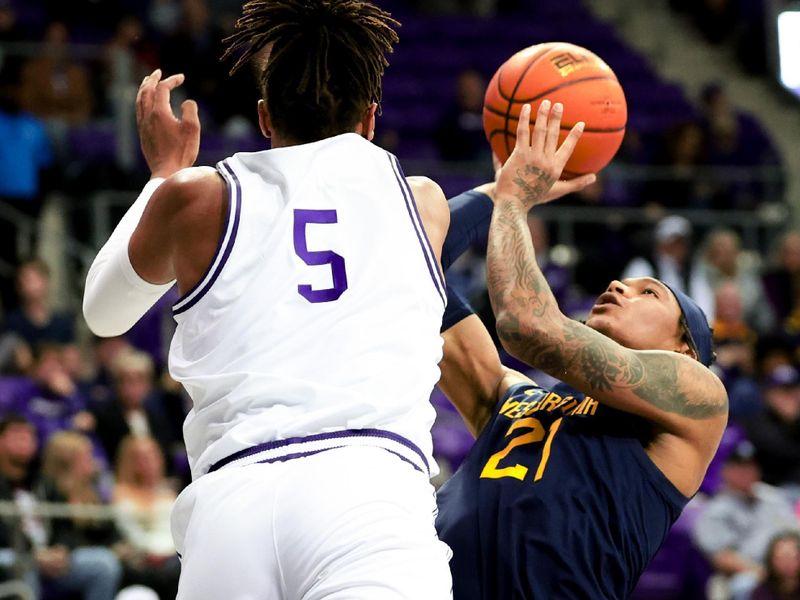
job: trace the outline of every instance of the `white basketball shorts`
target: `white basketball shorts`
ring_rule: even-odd
[[[285,453],[273,462],[259,462],[260,456],[249,451],[243,460],[233,461],[193,482],[180,494],[172,514],[173,534],[182,563],[178,600],[443,600],[453,598],[449,567],[450,549],[437,537],[434,525],[436,510],[434,491],[426,473],[415,467],[399,452],[367,445],[344,446],[322,451]]]

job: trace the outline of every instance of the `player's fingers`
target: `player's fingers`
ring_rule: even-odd
[[[170,76],[164,80],[159,84],[165,87],[170,91],[181,85],[185,80],[185,75],[181,73]]]
[[[157,107],[161,110],[169,109],[169,98],[170,92],[183,83],[184,78],[183,73],[178,73],[177,75],[173,75],[160,82],[156,87],[156,95],[155,102]]]
[[[521,109],[518,122],[516,140],[516,146],[527,150],[530,146],[530,118],[531,108],[530,104],[524,104]]]
[[[153,109],[155,98],[155,91],[162,75],[161,69],[156,69],[144,79],[140,87],[141,97],[141,109],[142,117],[152,111]]]
[[[579,191],[590,185],[594,184],[597,180],[597,175],[592,173],[580,176],[568,181],[572,186],[574,191]]]
[[[574,151],[575,147],[583,132],[585,126],[583,122],[578,122],[571,130],[559,149],[557,151],[555,156],[557,165],[558,164],[562,169]]]
[[[548,119],[551,108],[551,102],[548,100],[543,100],[538,110],[534,126],[533,137],[531,144],[531,148],[535,153],[539,153],[543,151],[547,133],[547,127]]]
[[[562,195],[574,193],[582,190],[595,182],[597,178],[595,174],[586,174],[570,180],[557,182],[560,184]]]
[[[137,93],[136,106],[137,119],[140,123],[145,115],[151,111],[153,106],[153,100],[155,89],[152,79],[148,76],[145,80]]]
[[[199,133],[200,125],[197,103],[193,100],[185,100],[181,106],[181,123],[184,131],[190,134],[194,134]]]
[[[183,74],[176,74],[165,79],[157,84],[155,88],[155,96],[154,103],[157,110],[171,113],[170,100],[170,95],[171,91],[183,83],[184,79],[185,79]]]
[[[547,125],[547,132],[544,146],[545,156],[551,156],[555,154],[557,147],[561,124],[561,120],[563,113],[563,105],[557,102],[553,105]]]

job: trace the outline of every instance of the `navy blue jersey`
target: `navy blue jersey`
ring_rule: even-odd
[[[458,471],[439,491],[438,535],[453,549],[452,568],[455,600],[586,599],[626,599],[688,500],[649,459],[642,445],[651,435],[651,426],[641,418],[606,407],[561,383],[551,391],[531,384],[512,386]]]

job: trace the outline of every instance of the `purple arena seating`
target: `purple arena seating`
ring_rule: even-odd
[[[106,162],[113,161],[117,153],[116,134],[113,124],[102,123],[98,124],[94,123],[71,128],[68,134],[67,146],[71,156],[80,157],[80,161],[91,162]]]

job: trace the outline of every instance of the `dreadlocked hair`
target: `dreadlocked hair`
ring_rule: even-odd
[[[297,143],[306,143],[354,130],[371,104],[381,100],[381,78],[388,63],[386,56],[399,39],[394,29],[400,24],[386,12],[374,5],[360,0],[250,0],[243,5],[243,15],[237,22],[235,32],[224,40],[225,50],[222,60],[238,57],[231,70],[231,75],[252,61],[259,71],[259,87],[268,109],[273,127],[282,135]],[[258,65],[262,53],[272,44],[267,63]]]

